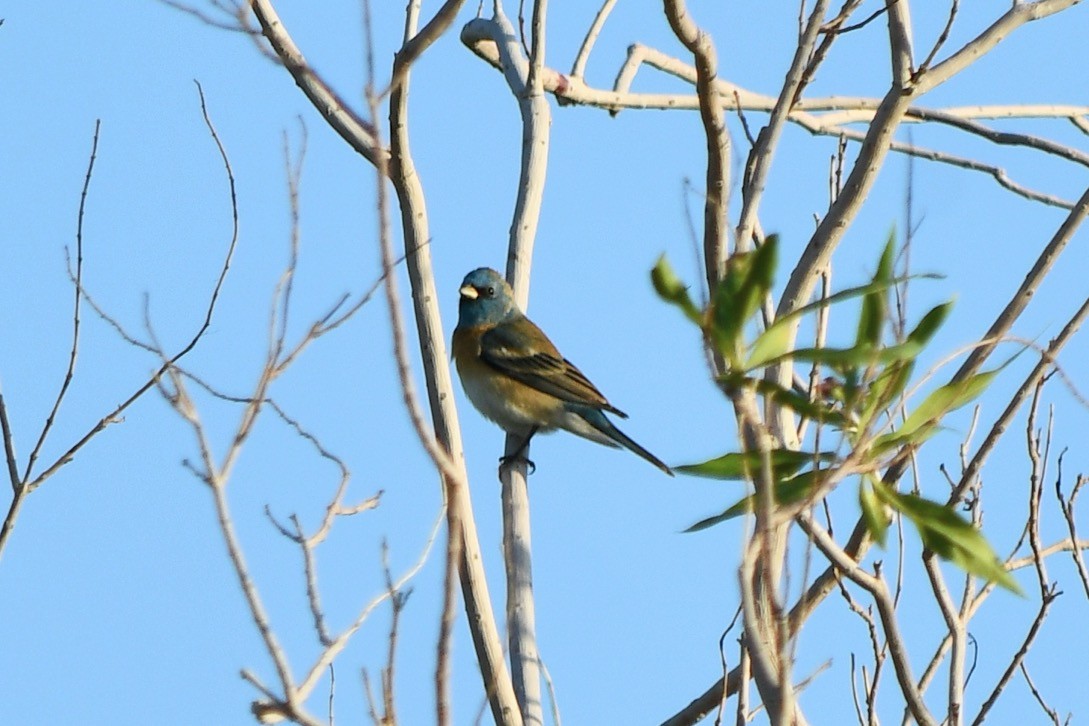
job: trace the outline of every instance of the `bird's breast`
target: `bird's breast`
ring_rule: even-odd
[[[510,377],[483,361],[480,356],[480,330],[458,328],[455,332],[452,343],[454,360],[466,395],[482,415],[496,423],[508,433],[524,434],[534,427],[546,430],[557,427],[556,418],[562,414],[562,403],[557,399]]]

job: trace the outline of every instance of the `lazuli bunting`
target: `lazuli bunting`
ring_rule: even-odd
[[[468,273],[460,287],[459,320],[453,334],[452,349],[458,372],[468,398],[480,412],[510,434],[525,437],[515,456],[520,456],[535,433],[563,429],[606,446],[627,448],[672,476],[670,468],[614,426],[604,412],[627,418],[626,414],[614,407],[576,367],[564,358],[544,333],[522,313],[514,301],[512,288],[494,269],[480,268]]]

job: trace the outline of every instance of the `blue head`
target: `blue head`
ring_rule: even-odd
[[[459,290],[460,295],[459,308],[459,327],[473,327],[486,323],[494,323],[506,321],[520,314],[513,297],[513,291],[501,275],[493,269],[483,267],[474,270],[465,277]]]

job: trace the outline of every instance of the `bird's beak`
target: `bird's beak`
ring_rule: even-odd
[[[479,298],[479,293],[477,289],[471,285],[465,284],[459,290],[460,296],[467,299],[473,300]]]

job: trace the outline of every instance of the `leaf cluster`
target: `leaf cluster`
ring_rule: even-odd
[[[725,394],[747,389],[772,406],[789,408],[796,416],[830,430],[841,443],[836,451],[797,451],[780,446],[767,451],[730,452],[706,461],[677,467],[680,472],[703,477],[750,482],[771,481],[775,506],[795,511],[824,497],[844,478],[857,473],[859,500],[864,520],[873,538],[884,546],[891,511],[909,518],[926,548],[967,571],[1017,592],[1017,586],[979,530],[951,507],[914,494],[901,493],[878,477],[880,472],[940,431],[945,416],[977,399],[999,373],[996,368],[936,388],[909,410],[904,399],[918,360],[949,315],[953,303],[947,301],[930,309],[899,339],[889,340],[891,290],[910,279],[894,275],[895,237],[890,235],[869,282],[817,300],[760,328],[756,320],[763,301],[770,295],[778,257],[778,238],[772,235],[754,251],[734,255],[705,306],[699,307],[663,255],[650,274],[659,297],[678,308],[701,331],[704,341],[722,364],[716,380]],[[849,347],[792,347],[798,325],[805,316],[851,301],[859,302],[854,340]],[[815,391],[784,385],[767,371],[787,362],[809,363],[821,374]],[[750,494],[719,513],[699,521],[686,531],[697,531],[753,511],[756,495]]]

